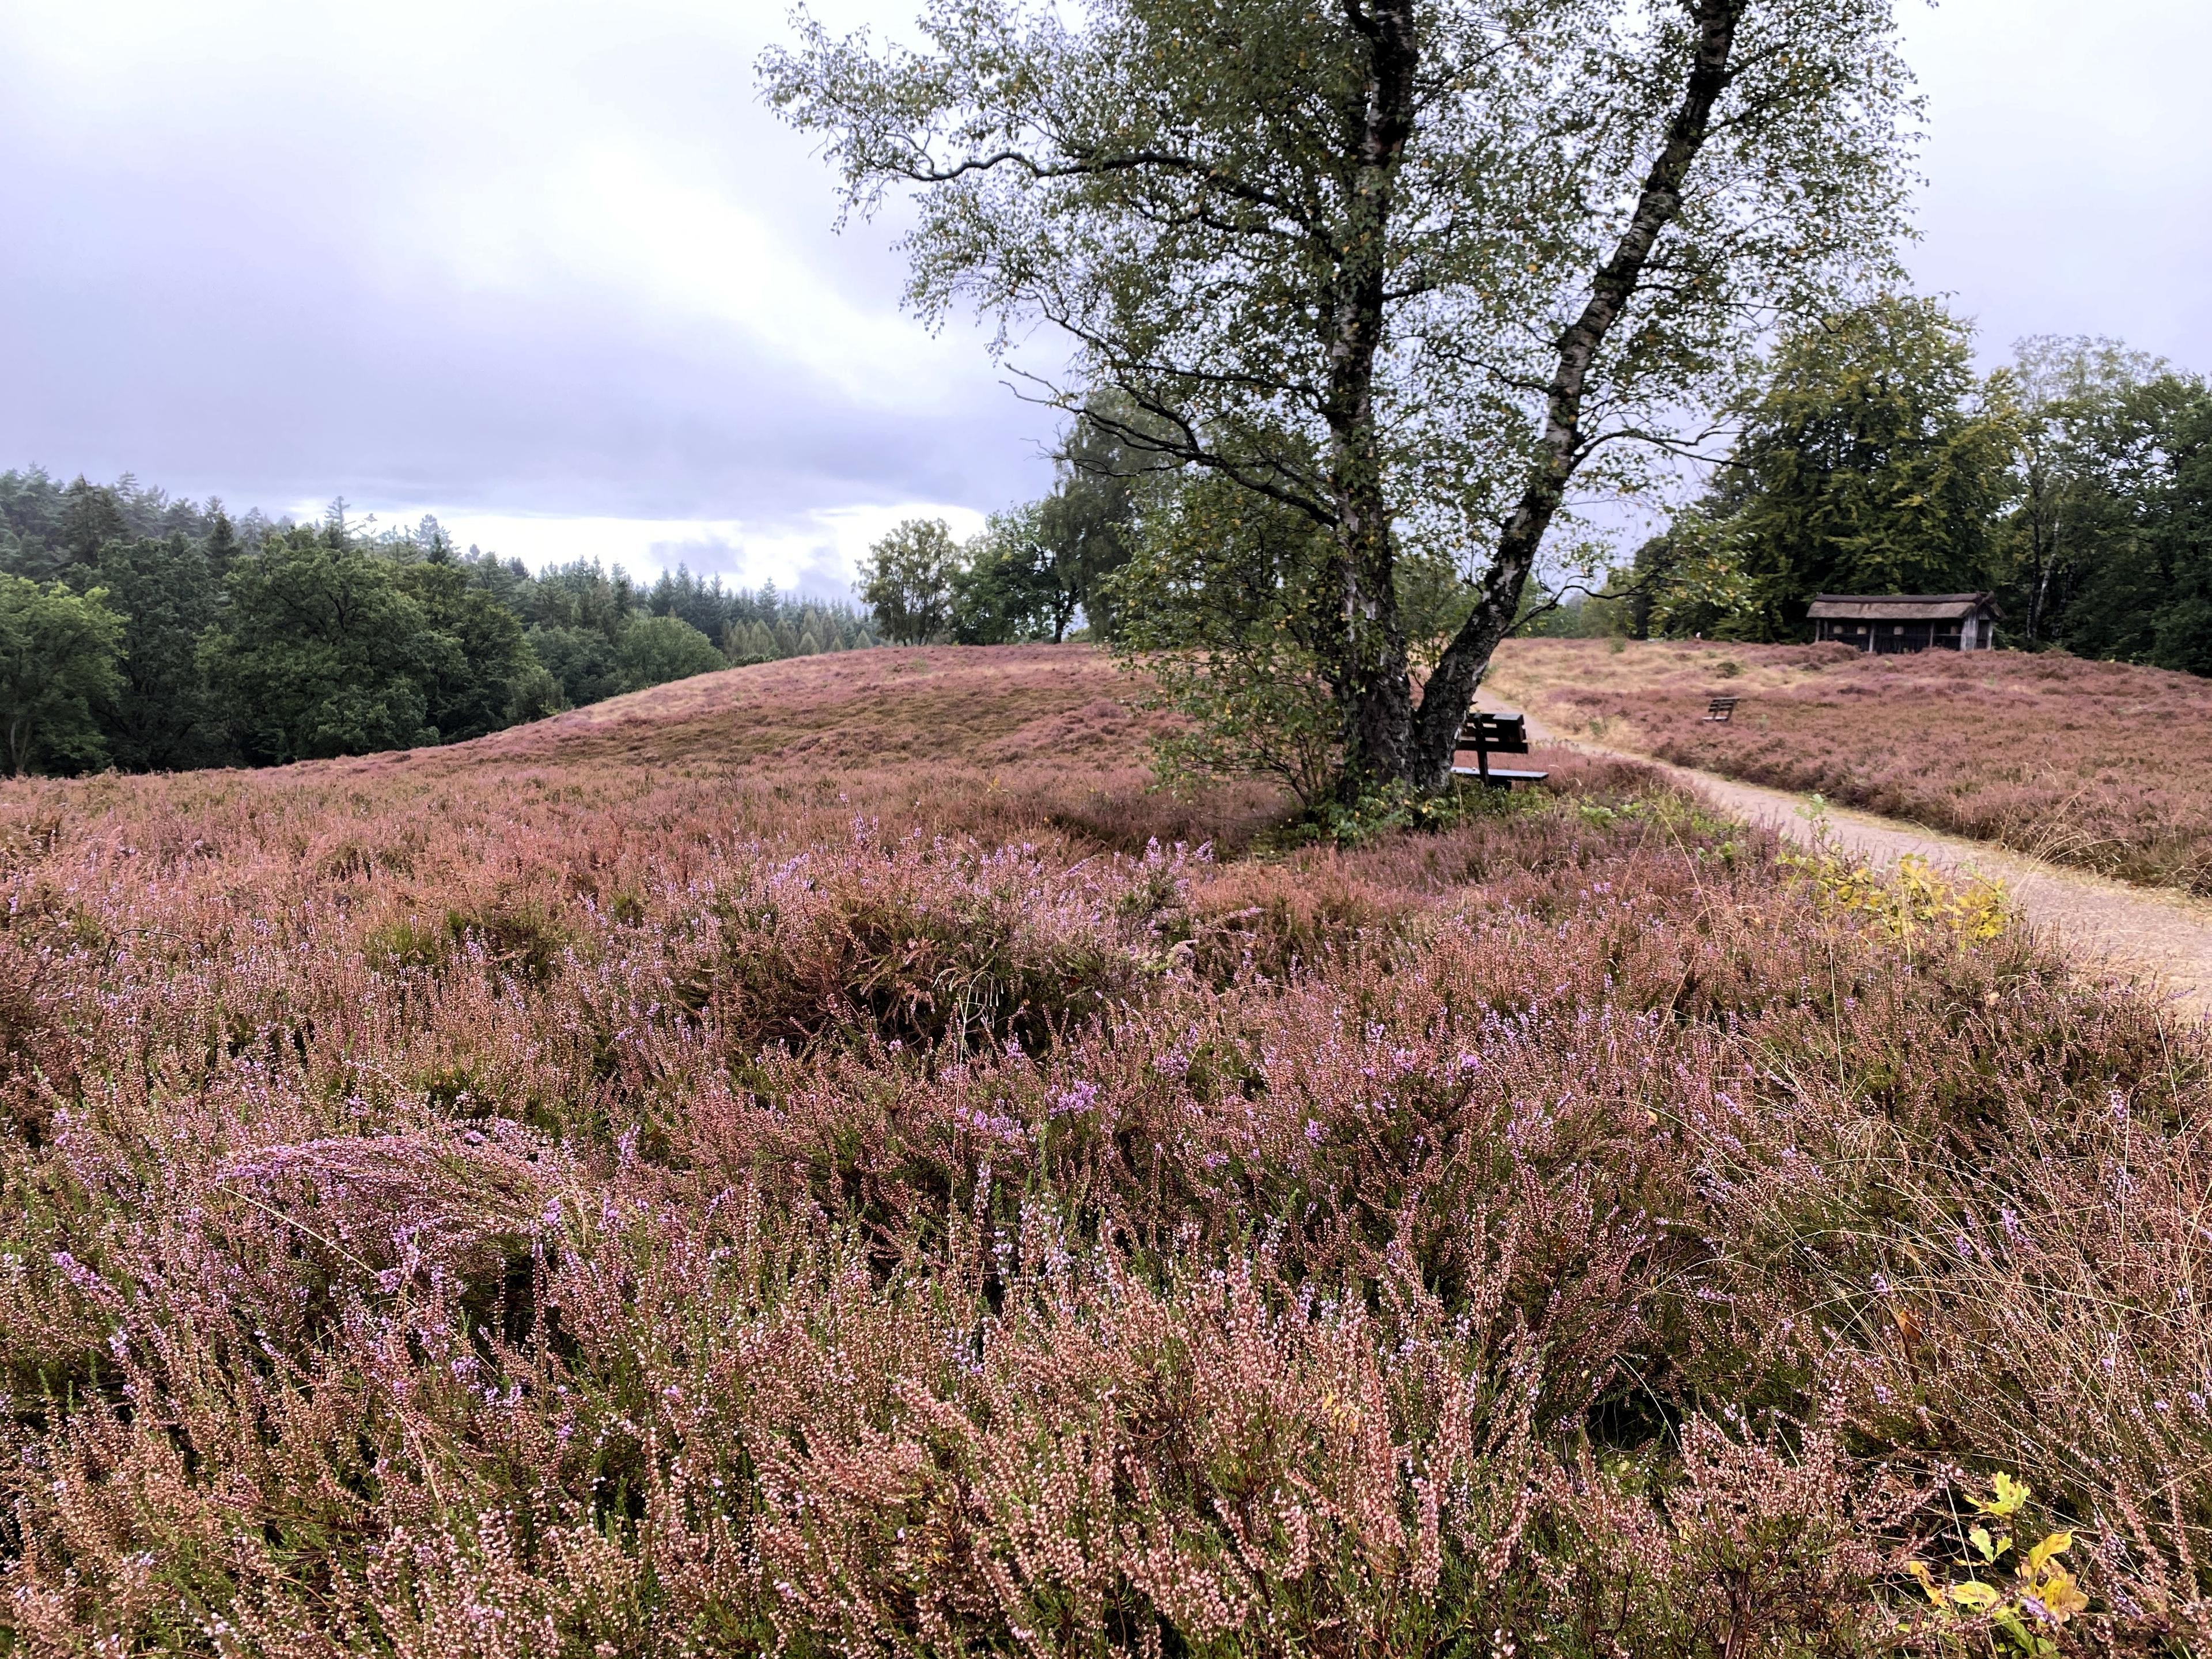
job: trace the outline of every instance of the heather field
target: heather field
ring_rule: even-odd
[[[1490,684],[1500,696],[1522,701],[1564,736],[1585,735],[1750,782],[1822,793],[1831,799],[2134,881],[2212,894],[2212,680],[2168,671],[2014,652],[1868,657],[1843,647],[1591,641],[1515,641],[1502,650]],[[1707,699],[1725,693],[1744,699],[1730,725],[1705,722]]]
[[[1236,789],[1182,802],[1146,792],[1142,733],[1110,669],[1075,647],[814,657],[693,680],[456,748],[249,774],[12,783],[0,792],[1,1618],[10,1652],[507,1659],[696,1653],[1708,1656],[2198,1651],[2212,1641],[2212,1168],[2205,1038],[2127,987],[2090,981],[1977,908],[1792,862],[1621,762],[1560,757],[1549,790],[1484,802],[1451,828],[1339,849],[1270,850],[1279,802]],[[1856,671],[1742,653],[1747,714],[1812,708]],[[1959,703],[2008,705],[1968,677]]]

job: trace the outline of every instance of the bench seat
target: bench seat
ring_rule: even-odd
[[[1454,766],[1451,770],[1455,776],[1472,778],[1486,778],[1489,781],[1504,785],[1522,782],[1534,782],[1545,781],[1549,775],[1547,771],[1511,769],[1491,767],[1486,774],[1474,767]]]

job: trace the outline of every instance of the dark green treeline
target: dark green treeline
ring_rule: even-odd
[[[59,481],[35,468],[0,472],[0,766],[14,772],[70,773],[110,766],[132,771],[270,763],[459,741],[574,706],[725,666],[875,645],[870,619],[851,605],[726,587],[680,568],[648,585],[590,560],[532,572],[520,561],[456,548],[433,519],[407,532],[350,522],[341,501],[315,526],[275,521],[255,511],[234,520],[218,501],[176,500],[127,476],[111,484]]]

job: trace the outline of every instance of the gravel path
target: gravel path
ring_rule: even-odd
[[[1832,805],[1826,816],[1832,842],[1875,865],[1893,864],[1906,854],[1917,854],[1938,867],[1997,879],[2029,923],[2056,936],[2077,959],[2147,978],[2191,1017],[2212,1016],[2212,904],[2182,895],[2123,884],[1966,839]],[[1776,830],[1801,844],[1812,838],[1805,795],[1742,783],[1588,742],[1560,739],[1533,716],[1527,717],[1532,740],[1644,762],[1698,793],[1727,815]],[[1485,696],[1484,708],[1504,708]]]

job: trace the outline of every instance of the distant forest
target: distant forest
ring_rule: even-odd
[[[0,472],[0,757],[9,772],[72,773],[109,766],[136,771],[267,763],[457,741],[615,695],[723,667],[877,644],[870,617],[854,605],[725,586],[679,568],[647,585],[592,560],[531,571],[521,561],[456,547],[434,518],[406,531],[350,521],[341,500],[314,526],[271,520],[256,509],[234,520],[218,500],[178,500],[127,475],[111,484],[60,481],[35,467]]]
[[[1993,592],[2003,610],[1997,643],[2212,675],[2212,383],[2108,337],[2036,336],[2017,343],[2013,362],[1984,376],[1974,370],[1972,328],[1929,300],[1891,296],[1795,331],[1779,343],[1767,381],[1737,411],[1737,439],[1705,489],[1586,604],[1571,602],[1534,620],[1534,631],[1778,641],[1808,639],[1808,606],[1818,593]]]

